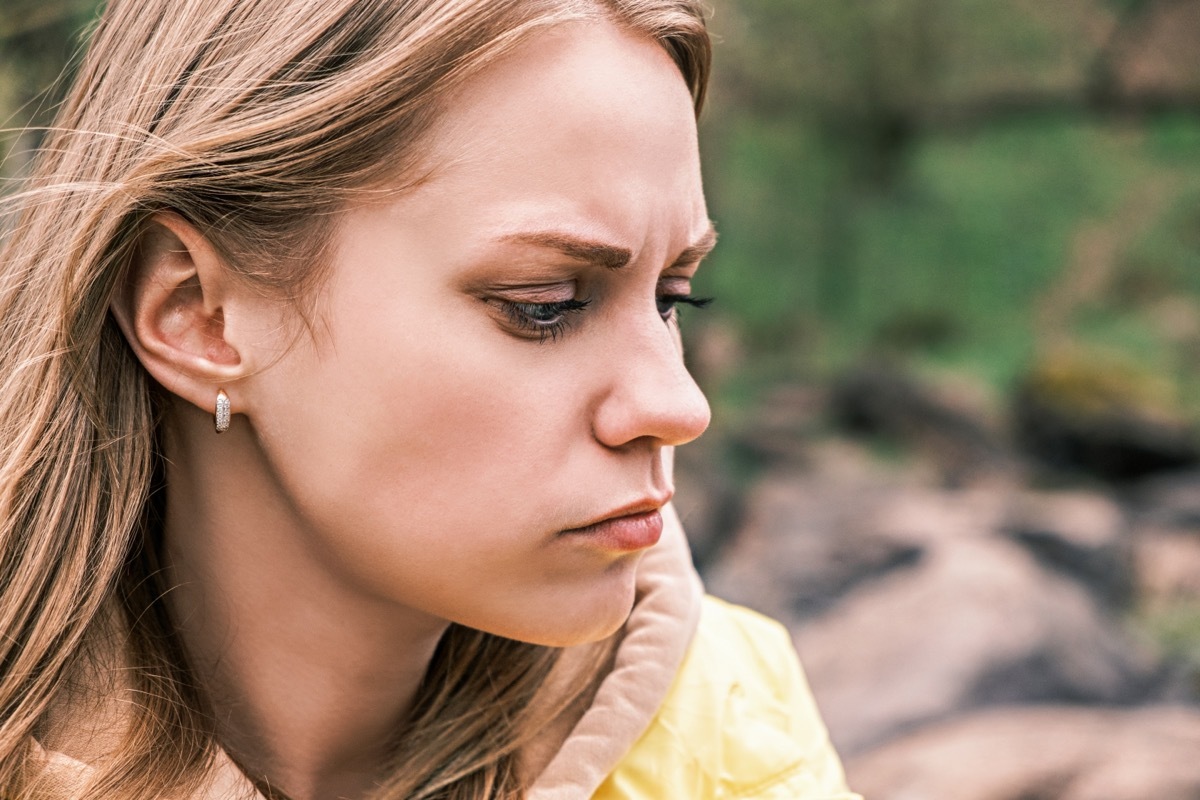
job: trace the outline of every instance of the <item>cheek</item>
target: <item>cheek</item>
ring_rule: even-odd
[[[275,408],[258,427],[278,481],[320,557],[356,583],[412,605],[432,606],[440,615],[488,629],[504,628],[515,634],[519,620],[538,619],[535,607],[564,609],[575,602],[574,614],[558,614],[574,630],[602,607],[601,628],[619,620],[631,586],[632,567],[554,549],[554,534],[568,523],[576,523],[605,503],[604,478],[611,470],[590,433],[590,392],[582,354],[565,350],[566,341],[541,345],[508,339],[485,317],[482,325],[437,326],[424,331],[366,321],[340,328],[333,352],[299,354],[281,365],[273,379]],[[470,598],[488,598],[472,612]],[[288,391],[289,386],[305,386],[303,393]],[[520,638],[540,638],[524,630]]]
[[[633,601],[636,554],[616,558],[566,546],[554,537],[566,518],[572,523],[595,511],[608,463],[592,458],[584,382],[557,373],[548,386],[544,371],[528,373],[477,340],[452,342],[443,337],[429,337],[390,349],[391,357],[384,360],[346,355],[308,373],[311,383],[346,398],[338,413],[313,413],[313,405],[299,404],[288,410],[286,429],[274,435],[273,460],[311,549],[344,586],[433,616],[513,638],[557,647],[606,637],[626,619]]]

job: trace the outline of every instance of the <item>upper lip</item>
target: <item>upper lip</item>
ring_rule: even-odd
[[[645,497],[606,513],[582,525],[566,529],[570,531],[574,531],[592,527],[606,522],[628,516],[659,510],[669,502],[674,494],[671,490],[658,495]]]

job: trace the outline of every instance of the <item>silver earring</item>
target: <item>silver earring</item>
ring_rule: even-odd
[[[230,425],[231,411],[230,401],[224,390],[218,390],[216,401],[215,414],[215,429],[218,434],[227,431]]]

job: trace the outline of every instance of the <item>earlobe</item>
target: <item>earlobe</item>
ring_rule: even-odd
[[[155,380],[172,393],[210,412],[217,389],[235,382],[246,374],[247,363],[227,335],[226,312],[230,282],[226,267],[216,250],[196,228],[174,213],[158,213],[149,220],[133,263],[111,306],[114,317],[139,360]]]

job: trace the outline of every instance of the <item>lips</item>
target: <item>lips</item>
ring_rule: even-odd
[[[659,541],[663,528],[663,520],[659,509],[666,501],[660,502],[643,502],[617,511],[594,523],[581,527],[569,529],[562,532],[563,536],[581,539],[598,548],[614,552],[630,552],[650,548]]]

